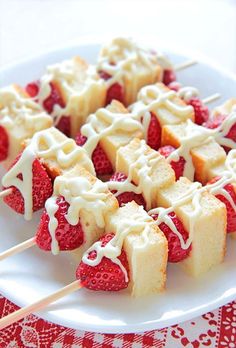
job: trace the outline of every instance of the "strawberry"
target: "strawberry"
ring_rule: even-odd
[[[181,155],[178,161],[171,161],[170,164],[175,173],[176,179],[177,180],[182,176],[183,176],[185,164],[186,162],[185,160]],[[173,146],[167,145],[162,147],[158,150],[160,154],[164,156],[166,158],[174,151],[176,150]]]
[[[147,140],[147,144],[152,148],[156,150],[160,147],[161,143],[161,127],[158,119],[155,114],[151,112],[151,117],[150,122],[148,127]]]
[[[186,249],[182,249],[180,240],[178,236],[163,222],[159,225],[159,227],[164,234],[167,239],[168,243],[168,261],[174,263],[179,262],[187,258],[189,255],[192,248],[192,244]],[[188,239],[189,235],[189,234],[185,229],[182,223],[176,215],[175,212],[172,212],[167,215],[169,216],[176,227],[179,233],[181,234],[184,241],[186,243]],[[158,218],[158,214],[153,214],[152,217],[155,220],[159,219]]]
[[[39,92],[39,81],[37,81],[27,84],[27,86],[25,88],[26,91],[32,98],[37,96]]]
[[[82,261],[79,265],[76,271],[76,278],[81,282],[83,286],[91,290],[98,291],[100,290],[105,291],[118,291],[127,288],[128,284],[125,279],[125,275],[119,265],[115,263],[110,259],[106,257],[103,257],[99,264],[95,266],[91,266],[86,264]],[[127,257],[125,251],[122,249],[119,257],[118,258],[129,274],[129,269]],[[100,239],[101,243],[101,247],[105,247],[106,244],[114,237],[114,233],[109,233]],[[88,254],[88,259],[93,260],[97,258],[97,252],[94,250]]]
[[[33,176],[32,184],[33,206],[33,210],[34,212],[43,208],[46,200],[51,196],[53,191],[52,182],[46,170],[37,158],[33,162],[32,168]],[[19,190],[15,187],[11,185],[12,192],[4,198],[4,202],[10,206],[14,210],[20,214],[25,214],[24,204],[24,200]],[[10,168],[14,166],[17,163],[21,156],[21,152],[17,157],[13,163]],[[19,173],[18,178],[22,180],[24,179],[21,173]],[[24,180],[28,180],[25,177]]]
[[[228,233],[235,232],[236,230],[236,213],[233,208],[231,204],[228,200],[227,198],[220,194],[217,194],[216,197],[217,198],[222,202],[225,204],[227,211],[227,231]],[[224,188],[230,195],[236,205],[236,193],[233,185],[229,183],[230,184],[225,185]],[[219,176],[214,178],[206,184],[212,184],[216,182],[221,178]]]
[[[123,192],[116,197],[119,203],[119,206],[123,206],[125,204],[129,202],[134,201],[139,205],[142,205],[144,208],[145,210],[146,206],[146,203],[142,195],[143,194],[137,194],[133,192]],[[127,178],[128,177],[124,174],[119,172],[113,174],[109,181],[113,181],[122,182],[126,180]],[[115,190],[110,191],[114,194],[118,191]]]
[[[226,115],[222,115],[220,114],[210,119],[203,125],[206,127],[210,129],[214,129],[220,126],[227,117]],[[230,139],[236,143],[236,124],[233,124],[229,131],[224,137]],[[227,153],[232,149],[226,146],[223,146],[223,147]]]
[[[57,130],[58,129],[67,136],[70,137],[71,135],[71,122],[70,117],[64,116],[62,116],[56,126]]]
[[[8,135],[4,127],[0,125],[0,161],[2,161],[6,160],[8,156],[9,144],[9,140]]]
[[[209,111],[208,107],[204,105],[200,99],[196,97],[193,97],[186,103],[194,108],[195,120],[194,122],[199,125],[201,125],[208,120],[209,116]]]
[[[56,201],[58,208],[57,213],[56,211],[55,216],[58,222],[58,225],[55,232],[55,235],[58,242],[59,248],[62,251],[69,250],[73,250],[77,248],[83,244],[84,238],[83,234],[83,230],[79,221],[78,224],[73,226],[69,224],[66,218],[66,214],[68,213],[69,204],[66,202],[64,197],[59,196]],[[49,215],[45,209],[42,215],[39,226],[36,235],[36,242],[39,247],[40,248],[46,251],[51,251],[51,245],[52,239],[48,228],[49,222]]]
[[[182,86],[179,82],[175,81],[174,81],[167,85],[168,88],[176,92],[178,92]]]
[[[176,76],[174,71],[170,69],[165,69],[163,73],[163,78],[162,80],[165,85],[168,86],[171,82],[176,81]]]
[[[92,157],[92,161],[94,165],[95,170],[97,175],[108,175],[113,173],[113,169],[111,164],[106,154],[100,145],[98,144],[94,151],[93,152]],[[87,139],[87,138],[80,133],[78,133],[75,140],[77,145],[82,146],[84,145]]]
[[[118,83],[113,83],[107,90],[106,101],[106,105],[110,104],[111,103],[113,99],[117,100],[123,103],[124,103],[124,90],[123,86]],[[107,81],[108,80],[112,77],[112,76],[104,71],[101,71],[99,74],[101,78]]]
[[[44,100],[43,105],[44,108],[50,115],[53,111],[54,105],[58,105],[62,107],[65,107],[65,104],[58,88],[55,84],[51,82],[50,84],[51,90],[51,92],[47,99]]]

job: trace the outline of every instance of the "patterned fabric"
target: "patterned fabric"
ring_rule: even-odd
[[[0,348],[78,348],[82,347],[89,348],[148,348],[152,347],[159,348],[179,348],[183,347],[190,348],[236,348],[236,302],[232,302],[224,307],[187,322],[160,330],[156,330],[138,334],[113,334],[102,334],[85,332],[77,330],[70,329],[50,323],[31,315],[5,329],[0,332]],[[18,308],[0,295],[0,317],[4,316]]]

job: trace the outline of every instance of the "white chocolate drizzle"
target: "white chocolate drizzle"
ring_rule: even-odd
[[[152,150],[148,153],[147,152],[149,148],[145,141],[141,139],[139,148],[134,151],[134,155],[135,159],[131,165],[129,166],[128,171],[127,179],[123,182],[119,182],[111,181],[107,183],[110,190],[117,190],[114,196],[117,196],[124,192],[133,192],[137,194],[142,194],[145,200],[146,204],[146,210],[150,209],[152,204],[152,186],[153,188],[152,182],[151,175],[153,168],[157,162],[158,162],[163,158],[156,151]],[[133,172],[135,168],[137,171],[137,176],[139,181],[137,186],[132,183]]]
[[[159,226],[161,223],[165,223],[176,235],[179,239],[182,249],[185,250],[189,248],[193,240],[193,236],[194,232],[195,224],[200,215],[202,211],[201,202],[202,193],[207,191],[207,187],[201,187],[201,184],[197,182],[191,184],[191,186],[187,192],[186,192],[176,200],[172,204],[169,208],[160,207],[153,209],[148,212],[149,215],[158,214],[158,218],[155,223]],[[193,208],[191,212],[189,212],[190,218],[189,234],[188,239],[184,241],[183,237],[176,227],[171,218],[168,214],[175,211],[178,207],[191,202]]]
[[[144,219],[143,211],[143,207],[140,206],[137,212],[133,214],[128,218],[123,218],[120,222],[118,226],[114,237],[103,247],[101,246],[101,242],[99,241],[95,243],[87,250],[83,256],[82,261],[87,264],[91,266],[97,266],[101,261],[103,257],[109,258],[113,262],[119,265],[125,276],[125,280],[128,284],[128,280],[129,282],[127,271],[118,258],[121,253],[125,238],[131,233],[139,233],[143,241],[143,242],[140,248],[145,248],[149,240],[149,234],[151,225],[155,223],[152,218],[147,215]],[[97,255],[94,260],[89,259],[89,253],[95,249]]]
[[[179,121],[176,123],[180,123],[184,121],[188,118],[191,118],[193,114],[193,107],[189,105],[184,104],[184,105],[176,103],[175,99],[177,95],[175,91],[168,89],[162,84],[158,84],[146,86],[141,89],[138,94],[137,101],[128,108],[132,112],[134,119],[140,120],[138,121],[143,124],[145,139],[147,140],[148,129],[150,122],[151,115],[149,114],[152,112],[160,117],[168,115],[173,115]],[[160,124],[162,122],[159,120]]]
[[[82,126],[81,130],[81,134],[87,137],[87,140],[83,147],[91,158],[92,154],[99,142],[102,138],[111,135],[115,135],[117,131],[121,131],[124,133],[129,133],[132,139],[132,133],[138,131],[142,131],[142,125],[129,114],[125,113],[119,113],[110,111],[106,108],[100,108],[96,113],[89,116],[86,124]],[[103,129],[99,129],[102,125]]]
[[[181,87],[177,93],[178,96],[186,102],[188,103],[190,100],[190,99],[194,98],[199,97],[199,92],[197,88],[189,86],[184,86],[186,87]]]
[[[51,250],[54,255],[59,253],[58,243],[56,243],[56,238],[55,234],[57,226],[55,219],[55,213],[57,210],[55,205],[56,199],[61,195],[69,205],[68,211],[65,217],[70,225],[75,226],[79,223],[81,210],[85,210],[90,213],[94,217],[96,224],[99,228],[104,228],[105,224],[105,216],[107,212],[107,206],[106,202],[109,193],[107,185],[98,179],[93,184],[84,176],[75,176],[71,177],[66,175],[56,177],[54,184],[54,192],[52,197],[47,200],[45,207],[49,217],[49,231],[52,238]]]
[[[70,169],[78,163],[83,166],[93,174],[94,174],[94,168],[84,149],[76,145],[73,139],[69,139],[60,132],[54,128],[49,128],[49,129],[36,133],[30,141],[16,164],[3,176],[2,181],[3,186],[6,187],[14,186],[19,190],[24,200],[25,215],[24,215],[26,220],[31,220],[33,211],[32,182],[33,179],[32,174],[32,166],[35,159],[53,161],[53,166],[58,168],[61,173],[69,169]],[[21,173],[24,179],[22,180],[16,177]]]
[[[230,130],[233,125],[236,124],[236,111],[232,111],[223,121],[221,125],[213,130],[215,139],[220,145],[230,147],[228,148],[235,149],[236,147],[236,142],[231,139],[227,138],[226,137]]]

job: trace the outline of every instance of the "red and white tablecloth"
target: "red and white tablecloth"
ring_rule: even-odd
[[[187,322],[160,330],[156,330],[138,334],[114,334],[116,335],[92,333],[70,329],[47,322],[33,315],[28,316],[19,322],[12,325],[0,332],[0,348],[77,348],[81,347],[90,348],[118,348],[122,347],[129,348],[148,348],[152,347],[159,348],[182,348],[180,347],[193,348],[209,347],[218,348],[236,348],[236,301],[219,309]],[[1,317],[17,309],[17,307],[0,295],[0,317]]]

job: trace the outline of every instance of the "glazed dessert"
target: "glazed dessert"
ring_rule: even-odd
[[[12,85],[1,89],[0,90],[0,162],[7,168],[22,148],[24,141],[32,137],[37,132],[52,126],[52,118],[34,101],[30,97],[19,85]]]
[[[224,260],[227,231],[235,237],[236,227],[236,191],[235,109],[236,101],[232,99],[210,112],[195,87],[184,87],[175,81],[174,68],[165,57],[151,50],[140,47],[130,39],[116,38],[101,50],[96,67],[90,66],[81,59],[77,57],[49,67],[39,81],[26,86],[27,93],[13,86],[5,93],[0,122],[1,148],[12,140],[18,150],[23,142],[22,149],[2,179],[4,200],[16,212],[24,215],[27,220],[31,219],[33,212],[44,208],[34,241],[41,249],[58,255],[59,251],[76,251],[77,261],[84,252],[76,274],[82,286],[92,290],[117,291],[127,288],[132,296],[137,297],[161,292],[165,289],[167,268],[167,261],[178,263],[192,276],[200,276]],[[22,134],[21,142],[17,143],[12,134],[5,136],[8,127],[19,127],[18,119],[24,119],[32,132]]]
[[[100,107],[105,106],[106,87],[104,81],[97,75],[95,67],[87,64],[84,60],[79,57],[76,57],[48,67],[46,72],[37,82],[27,85],[26,90],[32,97],[36,98],[39,104],[53,117],[55,126],[68,136],[75,137],[80,128],[85,121],[88,115],[94,112]]]

